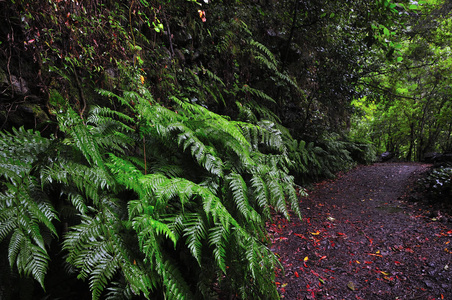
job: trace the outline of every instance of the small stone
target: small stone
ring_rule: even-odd
[[[428,280],[425,280],[424,282],[425,284],[428,288],[433,289],[434,287],[434,283]]]

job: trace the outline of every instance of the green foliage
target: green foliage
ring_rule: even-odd
[[[161,294],[170,299],[193,299],[210,293],[214,283],[220,284],[224,292],[238,291],[242,298],[271,296],[278,297],[273,281],[273,269],[279,261],[261,240],[266,236],[264,226],[272,208],[290,218],[287,203],[300,218],[298,199],[292,178],[288,173],[288,156],[280,133],[271,122],[264,122],[260,125],[231,121],[202,107],[173,97],[173,110],[159,106],[145,90],[139,93],[130,92],[117,96],[102,90],[104,96],[113,96],[121,103],[136,102],[132,118],[112,109],[93,107],[84,120],[69,107],[57,115],[62,137],[52,140],[46,139],[31,131],[17,130],[12,133],[2,133],[0,141],[3,147],[1,175],[5,178],[1,204],[1,240],[9,240],[9,257],[11,266],[15,265],[20,273],[32,276],[43,285],[49,261],[43,230],[57,236],[55,203],[49,201],[48,193],[52,191],[59,193],[66,206],[71,205],[78,211],[79,218],[72,221],[64,237],[61,248],[66,254],[66,260],[78,274],[79,280],[88,280],[93,300],[117,293],[143,294],[147,297]],[[193,280],[209,280],[193,286]],[[127,284],[119,288],[121,280]],[[180,259],[188,256],[192,259]]]
[[[35,167],[39,165],[43,155],[50,147],[51,141],[42,137],[38,134],[21,128],[10,133],[0,133],[0,144],[3,150],[0,159],[0,173],[4,179],[0,196],[0,242],[9,239],[8,256],[11,269],[16,269],[21,275],[34,277],[44,289],[44,279],[47,271],[50,258],[47,250],[51,240],[45,238],[52,235],[56,238],[57,234],[53,221],[58,219],[57,214],[50,202],[48,197],[40,188],[39,179],[35,177]]]
[[[448,167],[440,167],[432,170],[424,177],[418,181],[418,185],[421,189],[421,190],[426,192],[429,197],[435,201],[438,201],[448,203],[452,200],[452,168]]]
[[[407,30],[397,34],[398,40],[394,46],[397,50],[398,56],[397,61],[391,60],[386,63],[383,70],[371,71],[361,82],[364,89],[372,90],[373,94],[359,100],[355,100],[355,106],[358,112],[357,118],[353,125],[353,134],[357,137],[372,141],[380,152],[389,151],[395,153],[401,158],[408,160],[423,160],[425,154],[432,152],[448,152],[451,148],[451,135],[450,118],[452,114],[448,99],[450,98],[450,73],[451,69],[450,46],[443,43],[444,37],[450,34],[449,20],[446,16],[449,9],[443,1],[423,2],[416,5],[410,5],[411,14],[418,16],[409,20]],[[436,17],[431,18],[432,14]]]
[[[316,143],[312,142],[307,143],[302,140],[298,141],[287,136],[285,136],[288,154],[287,154],[291,161],[289,168],[291,172],[295,176],[296,182],[302,185],[306,185],[323,178],[333,178],[337,172],[350,169],[357,163],[368,164],[374,162],[376,158],[375,147],[369,143],[364,143],[341,140],[339,136],[334,135],[324,136],[324,137]]]

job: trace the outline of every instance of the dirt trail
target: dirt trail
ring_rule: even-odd
[[[272,250],[278,255],[286,273],[277,273],[277,285],[283,298],[290,299],[452,299],[452,226],[448,223],[442,223],[425,217],[425,208],[406,200],[406,195],[412,187],[418,175],[428,169],[427,165],[407,163],[391,163],[359,167],[341,176],[334,181],[320,183],[310,193],[310,197],[302,199],[303,220],[294,220],[290,223],[276,215],[273,224],[269,224],[268,228],[273,237]]]

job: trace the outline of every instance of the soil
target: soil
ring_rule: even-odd
[[[452,225],[450,217],[426,203],[421,201],[414,202],[415,184],[418,178],[429,169],[430,165],[411,163],[381,163],[368,166],[360,166],[347,173],[339,175],[337,179],[316,184],[307,197],[302,197],[301,204],[303,216],[302,221],[293,216],[290,222],[278,215],[274,216],[272,224],[268,224],[268,230],[272,237],[272,250],[278,257],[284,270],[277,270],[276,284],[283,299],[452,299]]]

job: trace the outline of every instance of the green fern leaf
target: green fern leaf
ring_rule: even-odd
[[[205,226],[205,222],[202,217],[198,214],[186,214],[187,220],[184,224],[185,228],[184,229],[184,235],[187,239],[186,243],[188,248],[192,254],[192,255],[197,261],[200,267],[201,266],[202,252],[202,240],[207,239],[207,232]]]
[[[181,273],[178,269],[175,263],[168,258],[165,258],[162,263],[158,263],[157,267],[160,271],[160,273],[163,278],[163,283],[166,289],[165,298],[177,300],[182,299],[195,299],[188,285],[184,279]]]
[[[247,195],[248,193],[247,186],[242,176],[236,173],[228,174],[225,179],[228,181],[229,187],[231,191],[233,200],[235,203],[238,210],[246,220],[251,221],[258,223],[261,223],[262,221],[258,213],[252,208],[248,202]]]
[[[229,236],[229,232],[226,227],[225,227],[220,223],[216,223],[216,226],[209,229],[208,237],[209,245],[214,247],[213,254],[218,267],[226,274],[226,254],[227,252],[225,246],[227,242]]]

